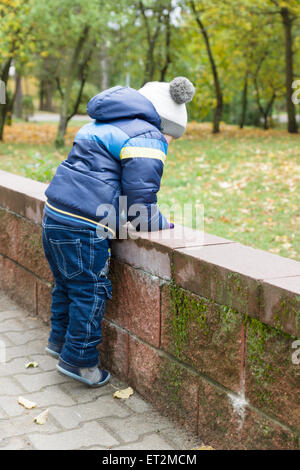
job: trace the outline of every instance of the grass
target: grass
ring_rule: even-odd
[[[299,148],[300,136],[292,135],[282,130],[274,130],[266,131],[248,128],[242,131],[233,126],[223,126],[221,134],[213,136],[209,125],[192,123],[189,127],[185,138],[174,142],[170,145],[158,200],[160,204],[171,206],[175,204],[195,203],[204,205],[204,228],[207,232],[295,259],[300,260],[300,152]],[[0,168],[45,182],[50,181],[58,164],[67,155],[77,126],[69,128],[66,148],[59,152],[55,150],[52,143],[55,136],[56,124],[26,124],[18,123],[6,130],[5,143],[0,143]],[[185,223],[190,226],[190,221],[186,218]]]

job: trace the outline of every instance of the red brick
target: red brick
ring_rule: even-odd
[[[199,393],[199,422],[198,433],[200,437],[206,445],[211,445],[214,449],[237,450],[267,450],[300,449],[300,440],[298,435],[285,427],[266,416],[261,415],[257,410],[245,406],[244,414],[244,418],[237,413],[237,409],[233,407],[232,401],[227,392],[204,379],[200,378]]]
[[[165,284],[162,289],[162,348],[185,363],[193,367],[199,372],[209,376],[218,382],[234,391],[239,392],[241,388],[243,342],[244,332],[242,315],[238,313],[181,289],[172,289],[169,285]]]
[[[37,305],[36,312],[38,316],[48,323],[50,319],[51,315],[51,306],[52,298],[51,294],[53,287],[54,286],[47,283],[47,284],[37,279]]]
[[[292,344],[295,339],[269,326],[263,324],[256,320],[252,320],[247,328],[246,353],[246,398],[253,405],[266,413],[275,417],[287,425],[291,426],[298,429],[300,434],[300,366],[292,363],[292,355],[295,350],[292,348]]]
[[[277,277],[293,276],[300,275],[300,263],[292,260],[236,243],[231,243],[211,246],[197,247],[191,247],[183,249],[176,249],[174,253],[174,266],[175,280],[180,286],[197,294],[212,299],[221,304],[227,305],[243,313],[256,317],[260,316],[260,288],[261,280]]]
[[[178,421],[186,428],[193,431],[197,431],[198,403],[198,376],[175,361],[162,354],[157,350],[138,340],[131,336],[129,338],[129,364],[128,381],[132,386],[136,390],[149,401],[161,412],[166,416],[170,418]]]
[[[154,247],[167,247],[169,250],[179,248],[195,246],[200,246],[215,245],[227,243],[232,243],[232,241],[198,230],[193,229],[185,226],[175,224],[175,228],[170,230],[166,230],[151,232],[140,232],[138,235],[138,239],[149,240]]]
[[[276,327],[290,334],[300,337],[300,276],[296,277],[291,277],[276,279],[263,283],[262,288],[262,305],[261,318],[264,322]]]
[[[53,282],[53,277],[47,261],[45,257],[42,242],[42,230],[41,226],[22,218],[18,218],[18,263],[37,275],[39,277],[49,282]]]
[[[5,210],[0,209],[0,250],[1,254],[6,256],[14,260],[17,260],[17,245],[18,223],[18,218],[14,215]]]
[[[22,307],[33,313],[36,313],[36,277],[12,261],[7,258],[0,256],[0,286],[12,299]]]
[[[158,279],[139,270],[134,269],[127,265],[114,261],[112,263],[110,276],[113,288],[112,292],[113,298],[112,302],[108,302],[106,312],[106,317],[112,320],[154,346],[159,346],[160,336],[160,291]]]
[[[140,268],[148,272],[168,280],[171,278],[171,259],[174,248],[184,247],[231,243],[230,241],[207,233],[194,230],[190,228],[176,225],[175,229],[151,232],[140,232],[136,234],[134,239],[130,238],[122,240],[117,240],[113,242],[113,256],[120,261],[127,263],[134,267]]]
[[[41,223],[42,219],[45,197],[44,193],[48,185],[17,175],[2,171],[0,171],[0,194],[1,206],[19,215],[21,215],[37,223]]]
[[[171,264],[170,255],[171,251],[162,246],[154,244],[148,240],[140,238],[136,240],[127,239],[129,240],[118,240],[114,241],[112,249],[113,256],[120,261],[129,264],[133,267],[140,268],[147,272],[165,279],[171,279]]]
[[[128,373],[128,344],[129,340],[127,332],[116,326],[104,319],[102,323],[102,342],[100,346],[100,353],[101,363],[119,378],[126,381]]]

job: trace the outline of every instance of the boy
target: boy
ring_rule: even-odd
[[[169,83],[159,82],[149,82],[138,91],[128,87],[116,86],[97,95],[89,101],[87,112],[95,121],[82,127],[76,135],[68,158],[60,164],[52,181],[46,191],[47,201],[45,207],[42,232],[44,250],[55,280],[55,286],[52,292],[52,302],[51,331],[46,352],[60,359],[57,366],[59,372],[91,386],[97,387],[106,384],[110,377],[109,372],[99,367],[97,346],[101,341],[101,323],[105,310],[107,298],[111,298],[111,284],[108,278],[111,239],[116,237],[122,227],[122,222],[130,222],[136,230],[160,230],[174,228],[160,212],[156,204],[156,195],[159,189],[168,145],[172,139],[183,136],[187,122],[185,103],[193,98],[194,88],[190,81],[183,77],[177,77]],[[121,197],[127,197],[125,212],[119,208]],[[133,212],[139,212],[139,217],[132,216]]]

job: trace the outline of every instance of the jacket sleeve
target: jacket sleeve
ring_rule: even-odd
[[[130,221],[136,230],[149,231],[168,229],[170,225],[167,219],[160,212],[157,205],[157,193],[160,188],[160,183],[163,172],[164,163],[167,152],[167,143],[159,138],[152,136],[135,137],[127,141],[121,151],[120,156],[122,170],[121,183],[123,196],[127,196],[127,220]]]

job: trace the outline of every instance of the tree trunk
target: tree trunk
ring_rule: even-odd
[[[86,26],[78,40],[77,44],[72,56],[67,72],[67,81],[65,89],[63,94],[61,107],[60,114],[60,119],[57,133],[55,141],[55,146],[58,148],[65,146],[65,135],[67,127],[68,121],[68,111],[72,88],[73,83],[77,73],[79,60],[81,51],[87,38],[89,31],[89,26]]]
[[[293,133],[297,133],[298,131],[295,106],[292,100],[293,89],[292,86],[294,76],[293,71],[293,49],[292,26],[292,19],[288,8],[281,8],[280,13],[282,18],[285,34],[285,61],[286,65],[285,69],[286,77],[286,106],[288,118],[288,132]]]
[[[154,63],[154,48],[153,44],[151,44],[148,50],[147,58],[146,63],[144,79],[145,83],[153,80],[155,68]]]
[[[247,111],[248,99],[248,71],[246,71],[244,82],[244,85],[242,95],[242,110],[240,122],[240,129],[244,129],[243,128],[245,124]]]
[[[22,89],[21,76],[16,71],[15,78],[15,95],[14,104],[13,109],[14,107],[14,113],[17,118],[22,118],[22,100],[23,96]]]
[[[50,81],[48,79],[46,82],[45,92],[46,90],[46,99],[44,107],[44,110],[51,112],[53,111],[52,100],[52,85]]]
[[[266,130],[269,129],[269,121],[268,119],[272,111],[272,109],[274,102],[276,98],[276,93],[274,90],[272,96],[267,104],[266,108],[264,108],[261,102],[258,84],[257,77],[255,77],[254,80],[254,84],[256,91],[256,97],[257,105],[261,115],[263,118],[264,126],[262,127]]]
[[[212,52],[208,35],[206,30],[197,12],[194,1],[192,0],[190,3],[193,12],[197,23],[202,34],[204,39],[212,71],[213,75],[217,104],[214,112],[213,127],[213,133],[218,133],[220,130],[220,123],[222,118],[223,104],[223,97],[220,82],[216,65]]]
[[[1,104],[0,107],[0,141],[3,141],[3,134],[5,122],[7,110],[6,112],[6,104]]]
[[[6,103],[4,104],[0,104],[0,141],[4,140],[3,139],[3,133],[6,117],[7,112],[9,107],[8,96],[6,96]],[[6,88],[9,76],[9,71],[12,60],[11,56],[4,65],[0,78],[4,84]]]
[[[165,43],[166,52],[165,53],[165,63],[161,71],[160,81],[165,81],[165,77],[170,63],[171,63],[170,47],[171,41],[171,29],[170,14],[170,10],[168,10],[168,12],[166,16],[165,17],[165,26],[166,30]]]
[[[100,62],[101,68],[101,82],[100,84],[101,90],[105,90],[110,87],[109,86],[109,70],[108,61],[107,50],[107,46],[105,41],[102,42],[101,53],[101,58]]]
[[[44,104],[45,88],[45,84],[44,80],[41,79],[40,82],[39,99],[39,110],[43,111],[44,109]]]
[[[220,87],[218,86],[216,86],[217,103],[214,114],[213,127],[213,133],[219,133],[220,131],[220,125],[222,118],[223,103],[223,99]]]
[[[263,115],[264,127],[263,125],[264,130],[268,130],[269,129],[268,116],[265,112]]]
[[[139,7],[144,20],[147,36],[148,48],[147,52],[145,65],[143,85],[147,82],[153,81],[156,68],[156,64],[154,58],[154,54],[155,48],[158,38],[160,34],[161,24],[161,16],[163,8],[161,4],[156,14],[157,18],[157,22],[155,30],[152,34],[148,18],[146,14],[146,9],[142,1],[139,1]]]
[[[61,112],[60,119],[58,129],[55,142],[55,146],[58,148],[60,148],[64,146],[65,144],[65,136],[68,122],[66,114],[62,114]]]

